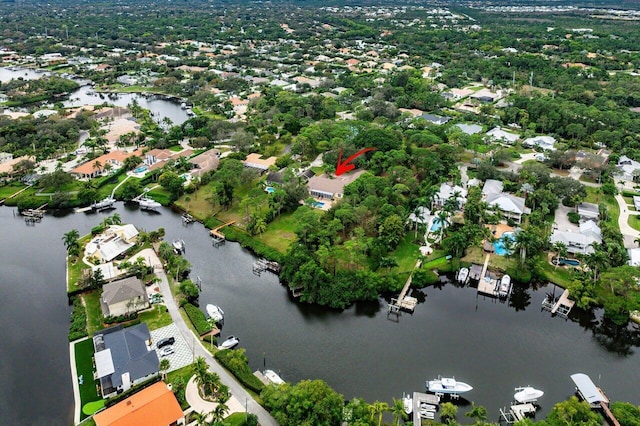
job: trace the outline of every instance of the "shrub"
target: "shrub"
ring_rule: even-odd
[[[189,303],[185,303],[183,307],[189,318],[196,330],[199,335],[203,335],[209,332],[213,329],[212,325],[207,320],[203,312],[195,306]]]
[[[86,312],[84,305],[79,297],[73,297],[73,308],[70,319],[71,323],[70,329],[68,335],[68,340],[73,341],[87,336],[88,334],[86,326],[87,321]]]
[[[105,228],[103,225],[99,225],[94,227],[91,229],[91,235],[94,236],[104,232]]]
[[[244,386],[257,393],[260,393],[264,387],[264,384],[252,373],[248,363],[248,359],[243,349],[233,350],[227,349],[216,352],[215,358],[241,382]]]
[[[580,220],[580,215],[577,213],[572,211],[567,213],[568,218],[571,223],[578,224]]]
[[[124,322],[130,321],[135,319],[139,316],[137,312],[133,312],[133,313],[126,314],[118,316],[109,316],[104,319],[104,323],[107,324],[119,323]]]

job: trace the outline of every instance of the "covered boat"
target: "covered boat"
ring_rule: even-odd
[[[100,210],[105,209],[112,208],[116,200],[110,196],[96,202],[91,205],[91,208],[95,210]]]
[[[224,313],[222,309],[218,306],[211,304],[207,304],[206,307],[207,314],[208,314],[210,318],[216,322],[220,322],[222,321],[224,317]]]
[[[263,374],[271,383],[279,385],[284,384],[285,384],[285,382],[275,371],[267,369],[268,370],[264,370]]]
[[[404,410],[407,414],[411,414],[413,410],[413,399],[410,394],[406,394],[408,395],[403,395],[403,398],[402,398]]]
[[[469,277],[469,269],[465,267],[464,267],[460,269],[458,273],[458,281],[462,283],[466,283]]]
[[[501,279],[498,293],[500,297],[507,297],[509,294],[511,287],[511,279],[509,275],[505,274]]]
[[[514,398],[517,402],[522,403],[529,403],[537,401],[537,399],[543,396],[544,392],[540,390],[534,388],[530,386],[520,387],[515,388]]]
[[[439,394],[453,394],[455,395],[467,392],[473,389],[473,387],[466,383],[454,380],[456,378],[443,378],[439,377],[433,380],[427,381],[427,390],[434,393]]]
[[[160,203],[152,199],[145,196],[141,196],[138,200],[139,205],[141,209],[148,210],[155,210],[161,207]]]

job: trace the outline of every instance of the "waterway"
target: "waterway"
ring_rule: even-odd
[[[546,292],[554,292],[553,286],[536,289],[517,288],[509,304],[497,303],[491,298],[477,298],[475,288],[461,288],[449,283],[426,289],[413,315],[403,314],[397,322],[387,319],[386,300],[359,304],[341,312],[296,303],[270,272],[256,277],[252,272],[253,256],[234,242],[215,248],[202,224],[182,225],[179,214],[163,208],[158,215],[120,204],[116,210],[95,214],[70,214],[57,218],[50,215],[34,226],[26,226],[20,217],[14,217],[12,208],[0,208],[0,262],[2,269],[0,289],[0,424],[35,424],[68,425],[72,418],[72,397],[66,336],[70,311],[66,301],[63,233],[75,228],[83,235],[110,213],[118,212],[123,220],[147,231],[165,227],[167,240],[184,239],[187,258],[193,265],[192,278],[202,278],[201,306],[214,302],[226,311],[222,337],[238,335],[254,370],[266,367],[278,371],[286,381],[322,378],[347,399],[359,396],[370,402],[377,400],[390,402],[405,392],[424,391],[424,381],[440,375],[453,376],[475,387],[460,404],[476,403],[487,407],[491,420],[498,420],[498,409],[511,401],[514,386],[531,385],[545,391],[538,418],[547,413],[553,404],[570,396],[574,392],[570,374],[584,371],[614,399],[640,404],[640,364],[638,331],[615,328],[601,322],[599,312],[589,315],[574,311],[567,322],[539,309]],[[462,406],[459,417],[464,423],[467,407]]]
[[[137,101],[141,108],[149,110],[152,114],[153,119],[158,123],[162,123],[165,118],[170,119],[173,125],[182,125],[189,117],[186,110],[182,109],[180,103],[177,99],[159,95],[136,93],[104,93],[96,92],[87,80],[79,81],[80,87],[69,95],[67,100],[63,101],[63,106],[67,108],[88,105],[99,105],[106,104],[124,107],[129,106],[134,100]],[[6,82],[14,78],[22,78],[26,80],[37,79],[52,74],[49,72],[37,72],[31,69],[25,68],[10,69],[6,67],[0,67],[0,82]]]

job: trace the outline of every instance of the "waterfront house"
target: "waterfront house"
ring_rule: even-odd
[[[504,216],[513,220],[517,223],[521,223],[522,217],[525,214],[531,214],[531,209],[525,206],[525,199],[508,193],[498,193],[496,194],[488,195],[485,201],[486,201],[489,206],[502,212]]]
[[[104,317],[126,315],[149,307],[149,302],[146,291],[142,282],[139,278],[132,276],[106,284],[102,288],[102,294],[100,302]]]
[[[136,425],[161,426],[182,425],[185,421],[183,412],[175,396],[166,383],[161,381],[154,384],[136,393],[124,400],[96,414],[93,419],[97,426],[125,426]]]
[[[214,170],[218,168],[220,156],[220,152],[216,149],[211,149],[206,151],[195,157],[188,160],[195,168],[190,172],[192,176],[202,177],[202,175],[209,171]]]
[[[462,207],[466,202],[467,190],[459,186],[454,186],[447,183],[443,183],[440,187],[439,191],[435,194],[433,200],[433,204],[434,208],[441,208],[445,205],[446,201],[453,197],[456,197],[457,205],[458,209],[462,208]]]
[[[133,156],[142,156],[142,150],[137,150],[133,152],[115,150],[86,162],[73,169],[70,173],[78,179],[89,179],[94,178],[103,174],[105,170],[105,166],[109,164],[112,170],[116,170],[122,167],[126,158]]]
[[[152,349],[150,333],[146,323],[141,323],[130,327],[124,328],[120,325],[96,332],[93,338],[95,364],[96,368],[95,378],[99,379],[102,398],[107,398],[127,390],[136,385],[158,375],[159,369],[159,361],[156,351]]]
[[[112,225],[103,233],[93,238],[85,247],[85,256],[90,257],[94,257],[101,262],[109,262],[125,252],[134,246],[137,238],[138,232],[134,225],[130,224],[124,225]]]
[[[320,199],[325,199],[329,200],[342,198],[344,193],[344,187],[353,182],[365,172],[364,170],[356,170],[336,177],[332,177],[326,174],[311,177],[307,183],[309,194],[313,197]]]

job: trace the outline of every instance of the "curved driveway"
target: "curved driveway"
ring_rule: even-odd
[[[235,396],[241,403],[245,403],[248,412],[257,415],[261,426],[277,426],[278,424],[275,420],[262,406],[258,404],[248,392],[237,382],[233,376],[217,363],[209,351],[205,349],[199,338],[196,337],[186,324],[172,295],[168,280],[161,263],[154,251],[150,249],[145,249],[136,256],[141,256],[148,260],[157,275],[160,279],[160,287],[162,292],[165,296],[164,301],[173,320],[195,357],[203,357],[208,363],[210,370],[218,374],[222,382],[229,387],[231,394]]]
[[[636,247],[635,240],[640,238],[640,232],[631,227],[628,222],[630,215],[638,215],[638,212],[630,211],[630,206],[628,206],[625,200],[621,194],[617,194],[615,197],[616,201],[618,202],[620,213],[618,220],[620,231],[624,238],[625,248],[632,248]]]

